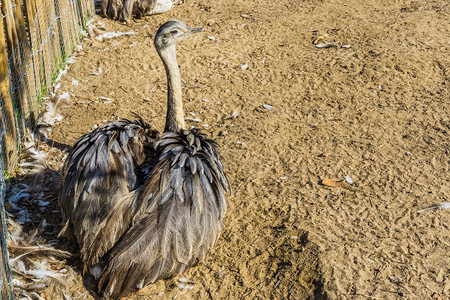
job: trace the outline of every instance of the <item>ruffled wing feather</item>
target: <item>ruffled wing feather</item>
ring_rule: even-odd
[[[93,260],[90,246],[95,236],[99,225],[121,199],[129,197],[130,191],[137,188],[141,176],[136,172],[136,168],[143,163],[149,153],[145,153],[144,148],[155,139],[156,133],[150,130],[148,125],[141,120],[133,121],[124,120],[106,124],[83,136],[76,142],[64,165],[62,183],[59,193],[59,202],[62,209],[64,227],[60,234],[64,234],[69,237],[74,236],[78,242],[83,260],[90,266],[98,261]],[[97,253],[95,257],[102,256],[109,248],[103,247],[101,253]],[[111,233],[112,237],[119,235]]]
[[[226,207],[225,194],[228,184],[219,155],[216,150],[216,144],[195,131],[188,131],[181,133],[165,133],[156,144],[156,155],[158,162],[138,192],[121,209],[112,211],[106,223],[119,219],[125,211],[131,211],[132,217],[128,228],[118,242],[105,257],[105,263],[99,283],[99,292],[106,298],[117,299],[156,280],[173,276],[181,273],[189,267],[195,265],[204,258],[211,249],[220,234]]]

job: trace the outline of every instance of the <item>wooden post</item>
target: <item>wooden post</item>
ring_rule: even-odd
[[[79,27],[79,21],[77,12],[78,12],[75,1],[72,1],[66,0],[67,2],[68,11],[67,12],[68,16],[68,20],[70,20],[70,24],[69,25],[71,29],[70,36],[71,46],[73,50],[74,46],[78,43],[78,34],[80,30]]]
[[[65,0],[55,0],[55,13],[58,17],[57,21],[58,31],[58,39],[60,43],[62,54],[66,59],[71,53],[71,48],[69,36],[70,36],[69,32],[68,21],[66,12],[68,8]]]
[[[51,13],[51,39],[52,43],[53,55],[52,66],[53,64],[52,72],[52,76],[56,75],[55,74],[62,65],[63,60],[63,56],[60,39],[59,40],[60,32],[59,34],[60,28],[58,25],[56,11],[56,7],[55,3],[59,0],[49,0],[49,9]]]
[[[82,22],[82,26],[84,26],[86,22],[87,22],[89,17],[93,16],[92,12],[92,8],[90,4],[92,2],[93,4],[93,1],[79,0],[78,0],[80,4],[80,14]]]
[[[23,0],[15,0],[15,6],[12,12],[17,36],[18,44],[14,46],[13,56],[16,58],[14,62],[16,63],[14,70],[16,73],[18,92],[14,100],[17,104],[20,124],[23,132],[25,127],[33,126],[27,121],[30,117],[30,114],[35,114],[37,111],[36,102],[31,92],[34,88],[34,82],[32,74],[28,72],[32,63],[31,58],[31,51],[27,34],[23,13]]]
[[[49,59],[49,69],[45,71],[49,78],[48,91],[52,91],[53,87],[53,82],[51,81],[54,75],[57,71],[61,58],[61,50],[59,40],[58,28],[56,20],[55,7],[53,0],[44,0],[42,4],[42,8],[46,30],[43,32],[44,40],[48,46],[48,51],[47,55]]]
[[[50,79],[45,72],[48,67],[48,57],[46,57],[48,53],[46,50],[48,48],[47,41],[43,35],[45,32],[45,25],[42,23],[44,19],[43,14],[42,0],[26,0],[26,12],[30,36],[31,45],[35,79],[36,85],[36,99],[39,99],[44,88],[48,86]]]
[[[2,125],[2,129],[5,133],[4,139],[2,147],[5,150],[2,152],[5,170],[14,170],[15,167],[18,160],[18,150],[17,145],[18,137],[16,129],[16,123],[15,114],[11,97],[9,77],[8,58],[6,41],[4,31],[3,19],[0,23],[0,101],[3,115],[1,119]],[[3,1],[2,3],[2,10],[3,8]]]
[[[52,72],[51,63],[51,53],[50,51],[51,47],[51,43],[48,35],[50,24],[48,18],[45,4],[47,0],[36,0],[37,14],[36,16],[38,21],[39,27],[39,31],[38,33],[40,37],[42,58],[43,60],[43,72],[44,77],[40,79],[42,84],[42,79],[45,83],[46,90],[47,92],[51,91],[51,70]]]
[[[25,0],[25,13],[27,21],[28,30],[30,38],[30,54],[32,61],[33,66],[32,67],[34,83],[33,98],[34,102],[37,106],[37,99],[40,94],[41,90],[41,74],[42,56],[41,52],[36,51],[40,48],[38,33],[38,26],[36,14],[37,10],[36,8],[36,4],[34,0]]]

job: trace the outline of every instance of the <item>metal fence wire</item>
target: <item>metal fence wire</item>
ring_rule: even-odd
[[[17,167],[21,143],[28,129],[32,129],[42,108],[42,98],[53,90],[53,85],[59,70],[63,68],[66,60],[73,52],[74,48],[80,41],[81,33],[87,22],[94,14],[94,0],[0,0],[1,15],[0,30],[0,148],[0,217],[1,221],[0,236],[1,252],[0,277],[1,299],[10,299],[12,295],[10,284],[12,278],[8,263],[8,256],[5,237],[6,233],[5,213],[4,209],[5,201],[5,176],[9,176]]]
[[[1,250],[0,263],[0,293],[1,299],[13,299],[12,275],[9,264],[9,257],[6,242],[6,217],[4,204],[5,194],[5,183],[3,173],[3,167],[2,160],[0,157],[0,171],[2,175],[0,177],[0,218],[1,222],[0,231],[0,246]],[[1,144],[0,145],[0,151],[3,151]],[[3,135],[3,132],[0,134]]]

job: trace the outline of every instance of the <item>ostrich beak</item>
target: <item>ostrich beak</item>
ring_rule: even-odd
[[[198,33],[197,32],[203,31],[203,27],[197,28],[193,28],[187,27],[188,31],[189,29],[188,34]]]
[[[178,41],[179,41],[183,40],[188,37],[195,33],[202,31],[203,29],[202,27],[198,28],[194,28],[186,27],[186,29],[187,31],[178,36],[179,37],[175,39]]]

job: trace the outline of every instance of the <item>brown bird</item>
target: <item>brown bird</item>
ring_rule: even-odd
[[[124,120],[106,124],[80,138],[75,144],[64,165],[62,185],[59,194],[59,200],[62,210],[64,226],[60,234],[74,236],[78,243],[85,271],[89,270],[98,281],[98,296],[104,299],[118,299],[157,280],[172,277],[203,260],[219,237],[226,208],[225,194],[229,185],[217,150],[217,144],[195,129],[185,130],[180,76],[175,49],[175,44],[203,28],[189,28],[181,21],[171,20],[160,27],[155,37],[155,46],[166,70],[168,90],[166,126],[160,138],[141,118],[135,121]],[[141,170],[145,167],[151,169],[147,175]]]

